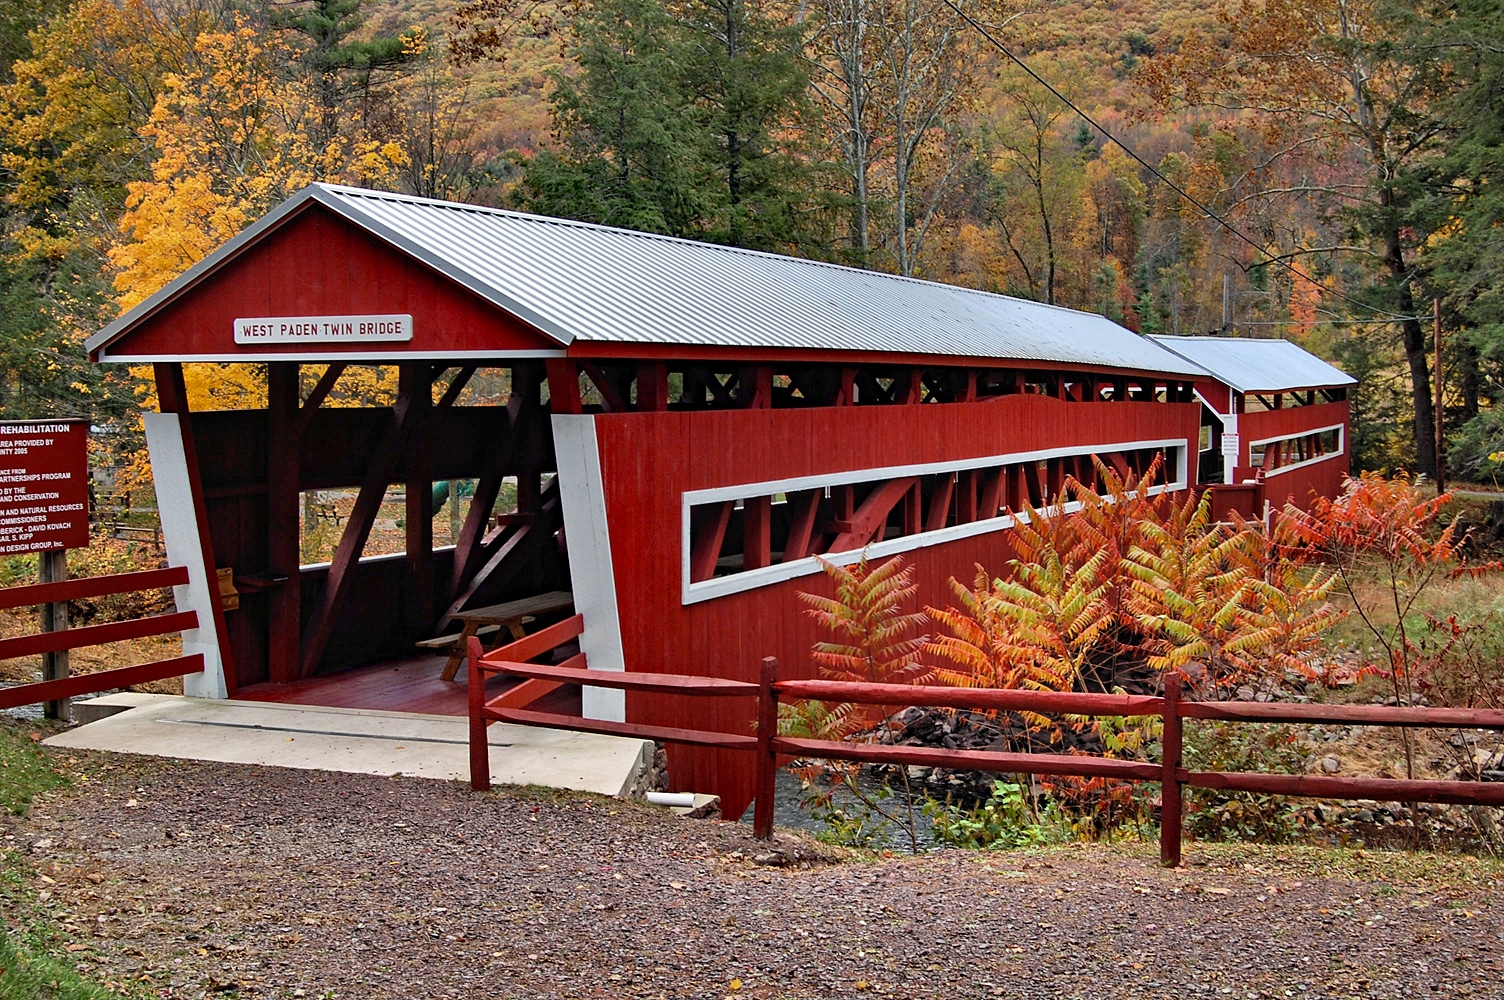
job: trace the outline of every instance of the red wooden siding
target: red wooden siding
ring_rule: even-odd
[[[808,649],[821,636],[804,613],[799,591],[828,592],[823,576],[808,576],[686,606],[681,603],[681,498],[682,492],[770,480],[932,462],[956,461],[1046,448],[1103,445],[1142,440],[1181,439],[1189,442],[1192,482],[1200,403],[1068,403],[1036,395],[1015,395],[990,402],[936,406],[853,407],[602,414],[596,420],[625,662],[628,670],[696,674],[756,681],[762,656],[779,656],[785,678],[809,678]],[[947,603],[951,576],[970,581],[976,562],[998,573],[1006,560],[1006,531],[921,548],[905,556],[916,568],[922,602]],[[673,787],[721,794],[727,815],[737,816],[752,797],[753,761],[732,751],[669,749]],[[746,734],[750,722],[747,705],[635,693],[628,696],[627,720],[652,725],[681,725],[689,718],[699,727]]]
[[[429,267],[398,252],[320,206],[313,204],[265,238],[254,252],[240,255],[143,323],[130,336],[105,350],[110,357],[221,357],[245,354],[354,353],[377,350],[382,354],[439,357],[459,351],[545,351],[562,349],[557,343],[448,280]],[[412,314],[415,338],[406,343],[236,346],[233,336],[233,319],[276,316],[371,314]]]
[[[1277,469],[1266,471],[1262,494],[1276,509],[1289,500],[1303,508],[1308,506],[1314,494],[1333,498],[1341,492],[1343,479],[1349,473],[1351,449],[1348,402],[1337,402],[1245,413],[1239,416],[1240,462],[1246,464],[1252,444],[1270,439],[1294,437],[1336,425],[1343,427],[1343,453],[1281,472]],[[1235,483],[1255,478],[1259,470],[1240,463],[1235,472]],[[1263,511],[1239,511],[1245,515],[1258,516]]]

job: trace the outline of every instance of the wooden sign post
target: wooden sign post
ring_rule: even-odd
[[[83,420],[52,421],[0,422],[0,554],[38,553],[40,583],[62,582],[68,578],[67,549],[89,546],[87,448],[88,422]],[[41,628],[44,633],[68,629],[67,601],[42,604]],[[43,653],[43,680],[59,680],[69,676],[69,652],[65,650]],[[66,720],[71,713],[67,699],[45,702],[45,717]]]

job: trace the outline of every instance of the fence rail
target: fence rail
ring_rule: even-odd
[[[758,754],[753,833],[763,839],[771,835],[776,771],[779,756],[1019,774],[1108,778],[1161,783],[1161,862],[1170,867],[1181,864],[1184,787],[1308,797],[1504,806],[1504,783],[1190,771],[1182,765],[1183,722],[1187,719],[1251,723],[1292,722],[1407,727],[1504,729],[1504,711],[1391,706],[1182,701],[1179,675],[1166,677],[1164,697],[777,679],[777,660],[764,658],[759,684],[710,677],[588,670],[581,654],[560,667],[521,662],[523,652],[535,657],[551,649],[525,640],[483,655],[476,639],[470,648],[472,787],[489,788],[489,763],[484,728],[492,720],[698,745],[750,750]],[[1030,754],[817,740],[777,735],[778,704],[786,699],[809,699],[879,706],[925,706],[1097,716],[1161,717],[1161,761],[1157,763],[1075,754]],[[484,676],[498,672],[530,679],[524,683],[576,683],[620,689],[708,696],[757,696],[755,736],[612,722],[531,711],[511,692],[487,702],[481,692]]]
[[[66,698],[200,672],[205,668],[203,654],[193,654],[152,662],[69,676],[63,659],[62,676],[45,677],[42,681],[0,689],[0,710],[44,702],[49,705],[49,713],[66,717]],[[193,610],[74,628],[65,628],[0,639],[0,659],[61,653],[82,647],[191,630],[198,627],[198,616]],[[67,601],[159,589],[188,583],[188,571],[184,566],[161,569],[63,580],[0,590],[0,610],[31,606],[66,605]],[[44,664],[44,675],[51,668]],[[55,714],[50,706],[59,706]]]

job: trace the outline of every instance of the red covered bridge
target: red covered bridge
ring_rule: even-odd
[[[1198,482],[1205,484],[1222,483],[1230,485],[1217,491],[1216,510],[1234,508],[1246,515],[1259,516],[1266,501],[1276,508],[1291,500],[1304,508],[1314,495],[1336,496],[1349,469],[1349,390],[1357,380],[1292,343],[1279,339],[1251,339],[1211,336],[1195,337],[1159,336],[1152,339],[1204,369],[1210,376],[1196,380],[1196,395],[1203,405]]]
[[[442,632],[472,609],[549,593],[571,593],[588,667],[755,678],[761,657],[776,654],[794,675],[816,635],[795,594],[818,587],[816,554],[837,561],[903,552],[915,563],[924,592],[940,600],[949,576],[1006,560],[1007,509],[1045,501],[1070,473],[1091,480],[1093,455],[1125,471],[1166,455],[1166,490],[1195,484],[1205,369],[1099,316],[890,275],[553,219],[318,184],[301,192],[89,342],[96,361],[154,365],[161,411],[146,422],[169,556],[192,570],[179,604],[199,610],[202,625],[184,641],[210,661],[187,690],[205,696],[330,698]],[[586,716],[672,726],[694,713],[697,727],[746,733],[752,707],[585,687],[578,697]],[[182,365],[232,362],[266,364],[268,399],[264,409],[196,412],[188,406]],[[751,797],[751,762],[732,752],[671,750],[674,787],[720,793],[732,815]],[[300,499],[305,490],[359,489],[331,562],[305,566],[300,558]],[[400,382],[393,406],[354,408],[321,405],[339,379],[359,365],[396,366]],[[434,547],[433,482],[475,479],[474,501],[453,546]],[[362,555],[384,496],[393,484],[405,488],[405,552]],[[433,710],[433,698],[390,684],[373,707]],[[452,711],[463,712],[463,683],[440,680],[440,658],[417,662],[425,686],[455,691]],[[240,593],[238,609],[223,611],[212,582],[228,568]],[[300,390],[301,365],[322,371],[315,385]],[[466,389],[483,377],[502,390],[485,396]]]

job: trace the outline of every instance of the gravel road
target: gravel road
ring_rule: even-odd
[[[1504,997],[1504,890],[1497,866],[1474,861],[1310,850],[1189,845],[1187,868],[1160,870],[1151,845],[1064,848],[1030,853],[942,853],[920,858],[833,857],[790,835],[777,841],[795,863],[775,868],[753,862],[766,848],[736,824],[682,820],[642,805],[520,789],[481,795],[441,782],[82,755],[71,760],[90,777],[3,828],[4,844],[20,855],[33,906],[66,930],[79,965],[100,981],[136,980],[163,997],[789,997],[863,996],[1056,998],[1265,997]]]

